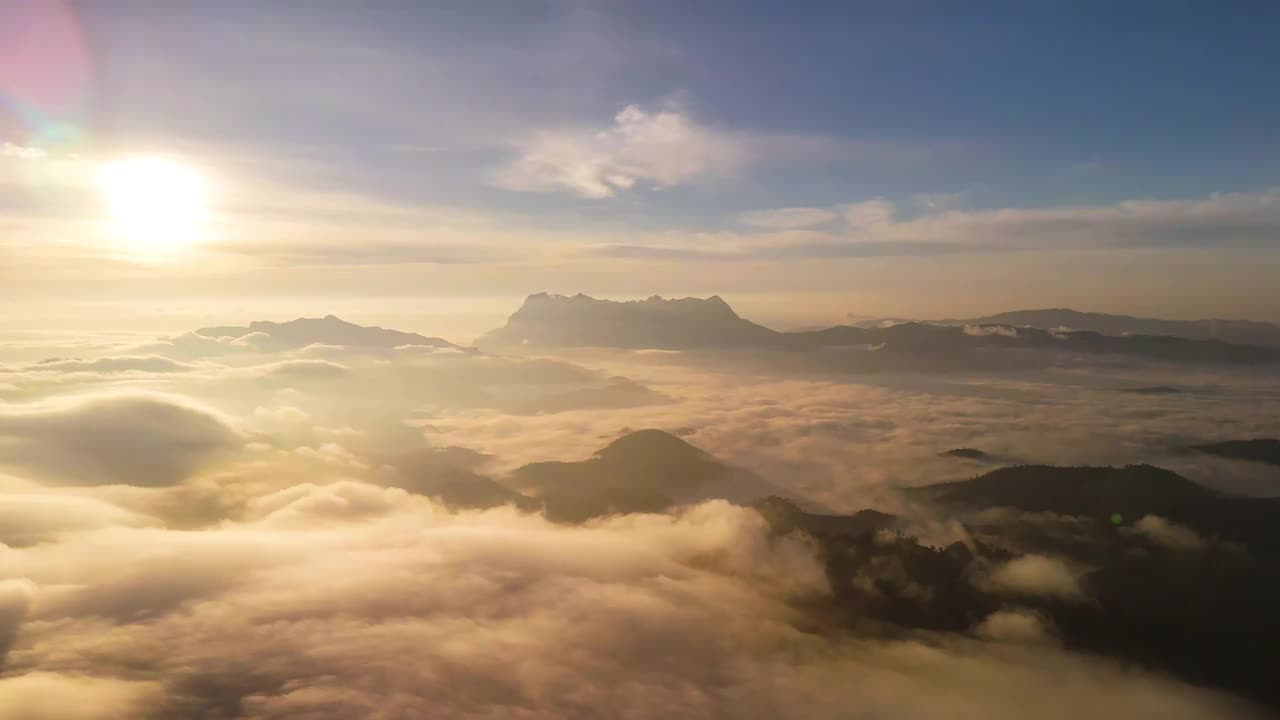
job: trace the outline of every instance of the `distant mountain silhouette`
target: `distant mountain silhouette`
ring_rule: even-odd
[[[525,345],[571,347],[580,346],[668,349],[711,348],[775,345],[779,343],[779,333],[741,318],[720,297],[669,299],[654,296],[642,301],[617,302],[592,298],[581,294],[571,297],[542,293],[528,296],[521,308],[510,317],[506,325],[483,336],[476,342],[480,348]]]
[[[790,345],[799,348],[813,348],[854,345],[928,357],[954,358],[958,364],[965,360],[955,354],[978,351],[1042,350],[1057,353],[1102,354],[1126,355],[1167,362],[1250,363],[1280,362],[1280,349],[1227,343],[1215,340],[1194,340],[1169,336],[1134,335],[1130,336],[1112,336],[1090,331],[1053,331],[1034,328],[1017,328],[1007,325],[976,325],[954,326],[910,322],[875,328],[839,326],[820,331],[785,334]]]
[[[519,467],[510,477],[511,484],[542,501],[548,517],[560,521],[575,522],[602,515],[633,512],[660,512],[672,506],[704,499],[721,498],[744,504],[777,492],[777,488],[753,473],[727,465],[676,436],[663,431],[650,429],[633,432],[615,440],[587,460],[575,462],[538,462]]]
[[[1045,329],[1066,328],[1096,332],[1108,335],[1162,335],[1201,340],[1216,340],[1239,344],[1280,347],[1280,325],[1264,322],[1241,320],[1213,319],[1186,321],[1083,312],[1064,308],[1013,311],[964,320],[958,319],[941,320],[938,324],[959,325],[974,325],[997,324]]]
[[[1130,517],[1136,512],[1162,514],[1186,504],[1201,503],[1217,497],[1216,493],[1171,471],[1148,465],[1113,467],[1060,467],[1037,465],[1024,465],[997,469],[972,479],[907,489],[908,492],[930,500],[972,506],[1007,506],[1030,512],[1057,512],[1066,514],[1108,516],[1119,511]]]
[[[1146,386],[1125,388],[1121,388],[1120,391],[1134,394],[1145,395],[1166,395],[1179,394],[1185,391],[1178,388],[1170,386],[1159,385],[1157,386]]]
[[[956,457],[960,458],[978,460],[985,460],[990,458],[989,454],[981,450],[967,447],[950,449],[939,454],[942,456]]]
[[[1243,497],[1218,493],[1169,470],[1147,465],[1116,467],[1060,467],[1029,465],[1000,468],[972,479],[906,489],[907,496],[945,508],[961,509],[1008,507],[1026,512],[1053,513],[1129,523],[1146,515],[1156,515],[1188,526],[1200,532],[1280,554],[1280,499]]]
[[[217,326],[198,329],[195,334],[211,338],[229,337],[248,340],[252,347],[268,351],[277,351],[297,349],[313,344],[340,345],[345,347],[388,349],[408,345],[417,345],[435,348],[462,348],[443,339],[378,327],[361,326],[340,319],[332,314],[322,318],[300,318],[285,322],[255,321],[246,326]]]
[[[606,347],[678,350],[727,350],[747,348],[784,351],[862,349],[861,357],[852,358],[848,355],[806,356],[808,362],[848,369],[851,363],[858,369],[991,369],[1030,363],[1027,354],[1010,351],[1035,350],[1063,354],[1118,354],[1170,362],[1243,363],[1280,362],[1280,347],[1263,347],[1228,343],[1218,340],[1149,335],[1114,336],[1091,331],[1056,331],[996,323],[958,326],[909,322],[880,327],[840,326],[811,331],[778,332],[741,318],[719,297],[667,300],[657,296],[641,301],[615,302],[588,297],[539,294],[530,296],[504,327],[490,332],[477,341],[480,347]]]
[[[1232,459],[1245,460],[1280,466],[1280,439],[1253,439],[1251,440],[1238,440],[1191,446],[1191,449],[1210,454]]]

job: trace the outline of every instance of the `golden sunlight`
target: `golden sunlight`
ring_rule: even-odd
[[[208,219],[208,189],[205,177],[191,165],[170,158],[158,156],[134,156],[116,160],[102,167],[98,176],[98,183],[112,226],[112,233],[134,250],[151,254],[175,251],[200,241]]]

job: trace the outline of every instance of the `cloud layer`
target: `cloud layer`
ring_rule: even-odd
[[[749,468],[789,495],[841,512],[875,506],[907,512],[897,487],[971,476],[995,461],[1124,462],[1169,453],[1176,441],[1267,427],[1276,422],[1267,377],[1178,373],[1181,394],[1137,395],[1116,389],[1176,380],[1143,366],[1054,368],[1012,377],[950,375],[882,378],[800,375],[747,355],[586,351],[559,357],[499,357],[421,346],[363,349],[326,345],[265,352],[260,342],[180,336],[134,354],[112,344],[77,346],[81,360],[11,365],[5,381],[22,401],[0,406],[0,499],[0,718],[371,717],[768,717],[905,717],[1018,718],[1032,702],[1051,718],[1121,713],[1132,718],[1251,717],[1252,709],[1229,697],[1059,647],[1058,630],[1025,604],[1045,601],[1088,607],[1087,569],[1048,555],[1024,555],[964,582],[998,604],[959,633],[854,631],[812,611],[835,594],[819,548],[803,534],[777,535],[754,510],[714,500],[664,514],[603,517],[582,525],[559,524],[512,506],[462,511],[427,497],[441,488],[503,481],[511,468],[532,460],[581,460],[629,428],[666,427],[730,463]],[[1193,554],[1210,545],[1186,528],[1149,516],[1127,531],[1139,546]],[[912,515],[912,534],[941,546],[967,536],[956,522]],[[958,445],[983,448],[994,461],[937,456]]]
[[[750,211],[736,219],[753,228],[753,232],[669,233],[632,245],[611,244],[594,248],[593,253],[615,258],[719,261],[790,260],[968,253],[1045,252],[1187,248],[1277,250],[1275,238],[1280,230],[1280,192],[1269,190],[1249,193],[1215,194],[1203,198],[1170,200],[1133,200],[1097,205],[1028,208],[956,209],[950,199],[917,198],[911,213],[884,197],[828,207],[792,207]]]
[[[179,481],[218,452],[233,448],[238,434],[220,415],[182,399],[144,394],[115,394],[0,409],[0,439],[10,460],[56,482],[68,484],[120,484],[146,486],[166,485]]]
[[[632,516],[577,529],[503,511],[457,516],[391,491],[351,484],[348,488],[302,487],[269,501],[247,522],[186,535],[150,530],[99,530],[6,557],[5,572],[27,576],[35,586],[13,592],[33,594],[0,686],[0,705],[22,717],[75,718],[110,716],[99,708],[149,717],[191,717],[214,713],[247,718],[386,716],[428,713],[435,717],[617,717],[693,717],[722,713],[737,717],[847,718],[850,706],[868,717],[1016,718],[1032,700],[1044,704],[1047,718],[1120,711],[1133,718],[1199,718],[1245,710],[1213,694],[1052,650],[925,636],[887,641],[825,638],[796,629],[789,601],[826,593],[824,576],[803,542],[770,538],[759,515],[718,502],[674,516]],[[89,549],[111,552],[124,575],[94,566]],[[992,622],[987,634],[1026,636],[1004,620]]]

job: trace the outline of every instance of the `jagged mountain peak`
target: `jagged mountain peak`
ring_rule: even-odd
[[[504,327],[490,332],[477,342],[482,346],[589,346],[672,349],[707,347],[778,345],[779,333],[741,318],[721,296],[670,298],[654,295],[642,300],[613,301],[580,294],[572,296],[538,293],[528,296],[523,304],[508,320]]]

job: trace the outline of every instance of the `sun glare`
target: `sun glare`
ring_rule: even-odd
[[[132,250],[149,254],[172,252],[199,242],[207,224],[208,206],[208,191],[206,179],[193,167],[180,161],[160,156],[138,156],[120,159],[105,165],[99,173],[98,182],[111,222],[112,234]]]

